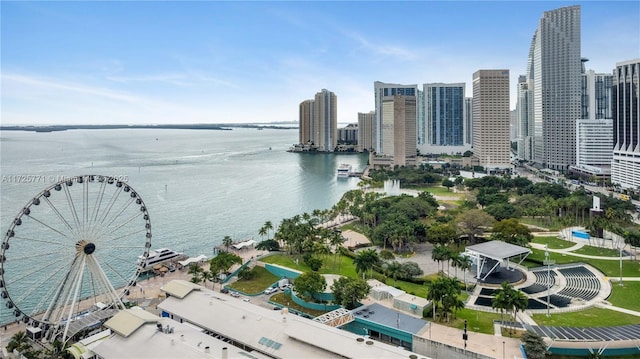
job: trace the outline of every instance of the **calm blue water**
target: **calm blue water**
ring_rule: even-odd
[[[128,179],[128,184],[139,193],[149,210],[153,232],[152,248],[168,247],[192,256],[200,254],[211,255],[212,249],[226,234],[237,240],[252,238],[259,239],[258,230],[268,219],[276,225],[284,218],[316,209],[326,209],[334,205],[344,192],[357,187],[357,178],[336,179],[335,172],[340,163],[351,163],[355,170],[363,170],[366,164],[366,155],[316,155],[289,153],[285,151],[298,139],[298,130],[276,130],[234,129],[230,131],[181,130],[141,130],[80,130],[46,133],[3,131],[0,136],[1,175],[3,180],[0,186],[0,226],[3,236],[18,211],[36,194],[53,183],[50,178],[87,174],[104,174]],[[2,306],[0,310],[0,321],[10,312]],[[28,180],[14,176],[35,175]]]

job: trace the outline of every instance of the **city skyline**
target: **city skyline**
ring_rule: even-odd
[[[184,3],[164,2],[2,2],[2,125],[221,123],[297,121],[299,103],[318,89],[327,88],[340,98],[337,117],[339,123],[356,123],[359,112],[366,113],[374,109],[373,81],[404,84],[445,83],[463,82],[470,89],[474,71],[500,67],[510,70],[510,109],[515,108],[517,78],[526,72],[526,59],[533,33],[543,12],[570,5],[580,5],[582,14],[581,56],[589,58],[587,68],[599,73],[611,73],[616,63],[639,57],[640,4],[636,2],[463,2],[418,1],[414,2],[302,2],[194,2]]]

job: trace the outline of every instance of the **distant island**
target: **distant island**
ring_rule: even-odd
[[[62,131],[78,129],[177,129],[200,130],[232,130],[232,128],[245,128],[268,129],[297,129],[297,127],[268,124],[182,124],[168,124],[166,125],[60,125],[38,126],[0,126],[0,131],[20,131],[49,132]]]

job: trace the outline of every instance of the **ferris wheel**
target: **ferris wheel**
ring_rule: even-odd
[[[63,179],[41,191],[26,204],[13,219],[0,247],[0,294],[7,309],[12,312],[12,317],[40,330],[43,338],[52,341],[57,339],[64,342],[97,321],[107,318],[124,307],[122,300],[130,291],[142,269],[140,258],[148,257],[151,241],[151,226],[147,209],[138,193],[124,181],[114,177],[98,175],[83,175]]]

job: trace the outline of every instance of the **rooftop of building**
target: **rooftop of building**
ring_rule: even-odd
[[[371,340],[363,340],[362,336],[289,313],[286,308],[281,311],[275,311],[203,288],[198,291],[192,291],[182,299],[169,295],[167,299],[158,305],[158,308],[198,327],[210,332],[220,334],[233,341],[252,348],[256,351],[271,357],[284,358],[320,357],[325,358],[337,357],[346,358],[408,358],[413,353],[394,346]],[[402,325],[409,325],[410,318],[402,318]],[[394,327],[397,323],[397,313],[393,319]],[[384,316],[384,310],[380,308],[380,317]]]

